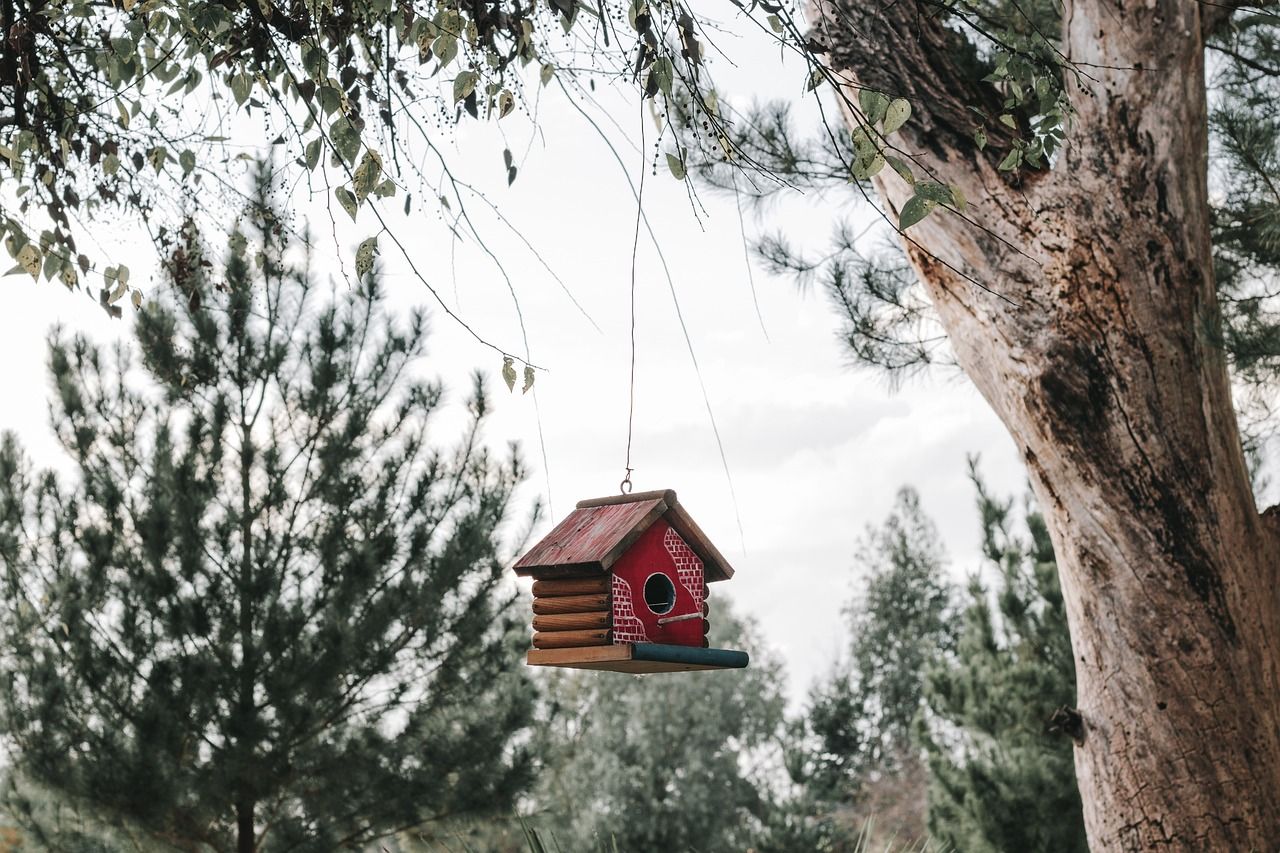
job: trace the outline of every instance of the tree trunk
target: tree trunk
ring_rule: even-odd
[[[236,807],[237,829],[237,853],[256,853],[256,839],[254,819],[255,804],[251,802],[238,802]]]
[[[840,90],[845,116],[854,123],[858,85],[909,98],[915,111],[901,142],[944,182],[956,184],[970,201],[969,220],[941,209],[907,232],[906,249],[950,337],[960,364],[1004,422],[1023,455],[1053,538],[1070,622],[1081,722],[1075,760],[1092,850],[1275,850],[1280,842],[1280,525],[1275,514],[1256,511],[1234,416],[1224,355],[1215,343],[1218,318],[1210,246],[1202,6],[1192,0],[1152,0],[1142,3],[1067,0],[1063,51],[1089,75],[1070,85],[1076,111],[1064,150],[1054,168],[1015,179],[994,168],[1009,140],[995,137],[985,152],[972,143],[975,104],[1000,113],[999,96],[967,70],[965,42],[913,4],[818,0],[814,32],[847,82]],[[892,219],[912,190],[887,169],[875,180]]]

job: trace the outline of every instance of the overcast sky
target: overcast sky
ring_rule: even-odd
[[[753,271],[763,328],[756,314],[736,206],[731,199],[702,192],[702,216],[664,166],[646,176],[644,204],[670,269],[722,440],[737,503],[732,496],[667,282],[652,244],[641,239],[636,270],[636,411],[632,460],[636,490],[670,488],[738,570],[735,579],[712,588],[712,619],[717,600],[728,599],[758,622],[765,639],[789,664],[791,696],[797,700],[845,646],[841,610],[855,590],[853,554],[866,526],[884,520],[899,486],[914,485],[940,530],[958,577],[978,567],[978,523],[964,457],[981,452],[984,473],[998,492],[1022,492],[1025,475],[1009,438],[976,392],[955,373],[915,380],[895,392],[876,374],[853,370],[837,339],[838,321],[819,293],[801,294],[790,282]],[[561,93],[547,89],[539,105],[539,134],[518,114],[500,127],[467,125],[442,137],[453,166],[499,207],[519,238],[477,200],[471,209],[517,293],[533,361],[543,367],[533,395],[508,394],[497,377],[502,359],[451,322],[383,236],[381,258],[395,307],[425,306],[435,319],[428,371],[442,377],[461,401],[473,369],[491,374],[495,411],[487,437],[495,445],[518,441],[534,473],[521,500],[550,496],[554,512],[539,534],[582,499],[615,493],[624,472],[629,370],[628,299],[636,206],[621,165]],[[23,276],[6,278],[5,310],[0,315],[0,355],[6,368],[4,426],[17,432],[39,462],[58,463],[47,425],[44,338],[55,321],[106,339],[128,333],[130,318],[111,322],[88,296]],[[508,351],[524,352],[519,323],[506,278],[478,246],[454,244],[434,209],[417,199],[413,216],[389,215],[415,264],[449,306],[482,336]],[[744,104],[754,97],[801,98],[804,69],[779,66],[775,48],[746,39],[728,47],[739,65],[715,68],[723,99]],[[842,199],[794,197],[745,222],[748,236],[779,229],[799,244],[819,249],[842,216],[861,223],[869,216]],[[300,185],[292,200],[299,219],[310,219],[330,253],[322,268],[342,287],[338,258],[350,269],[355,245],[376,229],[367,211],[354,227],[339,209],[335,218]],[[653,154],[651,122],[641,155],[640,125],[649,119],[629,93],[600,96],[618,126],[610,135],[634,178]],[[135,283],[151,288],[148,240],[140,230],[118,225],[99,235],[103,248],[129,260]],[[597,332],[522,241],[534,246],[594,321]],[[507,145],[516,153],[520,175],[508,190],[501,155]],[[815,130],[818,111],[809,103],[796,108],[797,125]],[[259,143],[246,124],[244,146]]]

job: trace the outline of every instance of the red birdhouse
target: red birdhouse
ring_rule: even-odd
[[[746,667],[749,658],[745,652],[707,648],[708,614],[707,583],[731,579],[734,570],[678,503],[674,490],[630,494],[584,501],[514,565],[517,575],[533,578],[533,647],[526,658],[529,664],[642,673]]]

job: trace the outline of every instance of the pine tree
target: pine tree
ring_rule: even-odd
[[[0,712],[19,767],[38,782],[140,821],[160,833],[242,852],[355,849],[397,829],[445,816],[504,807],[529,780],[529,762],[516,737],[531,719],[531,686],[514,672],[499,534],[522,471],[517,459],[493,457],[479,442],[487,402],[477,377],[462,442],[452,450],[434,449],[426,425],[443,400],[440,385],[419,379],[426,327],[419,313],[401,325],[387,316],[375,275],[336,299],[324,299],[280,217],[266,207],[269,177],[262,174],[257,197],[231,240],[220,275],[204,257],[191,230],[170,263],[168,297],[139,311],[132,344],[107,353],[82,337],[53,333],[49,352],[53,425],[75,475],[34,470],[10,434],[0,448],[0,560],[3,586]]]
[[[993,594],[975,577],[969,588],[970,602],[963,612],[957,654],[940,660],[927,679],[929,734],[923,739],[929,754],[929,828],[933,837],[951,848],[972,853],[1082,853],[1087,850],[1080,799],[1075,780],[1071,739],[1046,731],[1056,708],[1074,706],[1075,672],[1056,563],[1044,520],[1027,501],[1025,537],[1012,534],[1012,501],[999,501],[986,490],[971,460],[971,473],[978,493],[985,557],[998,576]]]
[[[860,555],[862,591],[847,610],[851,643],[849,658],[812,691],[806,722],[811,744],[798,775],[814,797],[840,812],[842,805],[854,804],[854,820],[842,820],[847,835],[868,818],[875,819],[881,831],[904,841],[924,836],[923,769],[914,730],[923,708],[926,673],[940,655],[948,655],[955,645],[955,631],[950,618],[953,591],[945,576],[945,560],[936,529],[920,507],[919,496],[910,488],[900,490],[893,511],[881,528],[869,530]]]

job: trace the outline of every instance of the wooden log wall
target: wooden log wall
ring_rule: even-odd
[[[552,649],[611,645],[611,605],[609,593],[609,576],[535,579],[533,586],[533,630],[533,646],[538,649]]]

